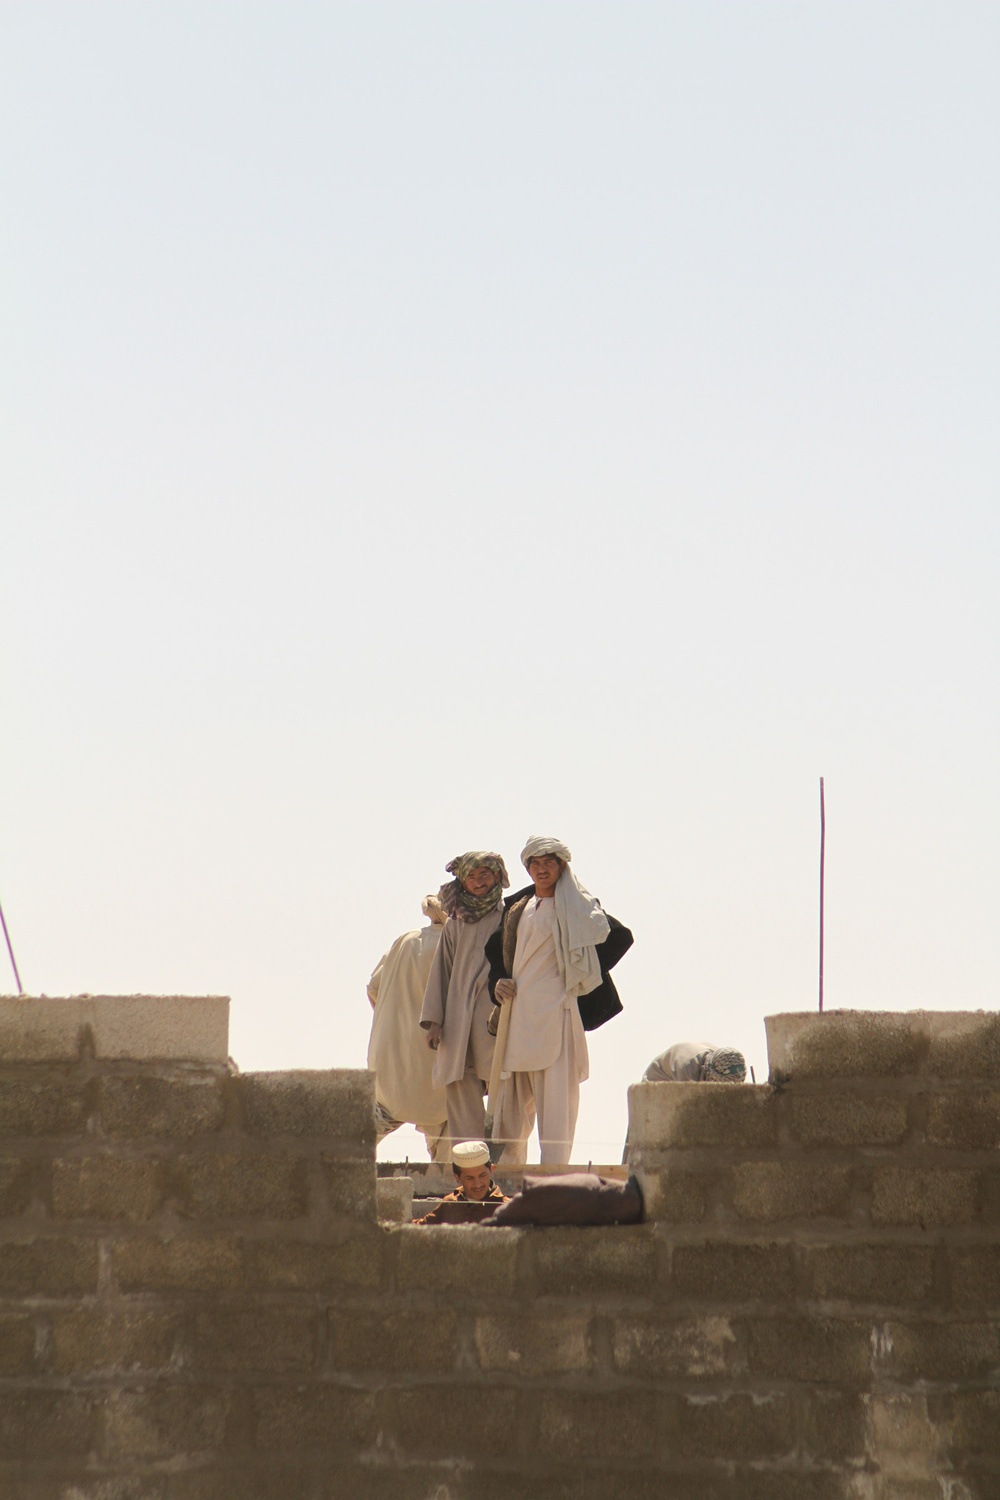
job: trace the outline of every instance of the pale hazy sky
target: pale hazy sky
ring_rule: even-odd
[[[818,777],[827,785],[827,1005],[995,1009],[1000,1001],[998,628],[1000,11],[994,4],[697,3],[19,3],[0,6],[4,422],[0,559],[0,892],[27,991],[230,993],[232,1053],[243,1068],[363,1066],[369,1022],[366,976],[463,848],[496,847],[512,869],[528,832],[565,838],[580,876],[637,937],[617,973],[625,1014],[593,1036],[576,1157],[615,1160],[625,1125],[625,1084],[668,1042],[691,1036],[741,1044],[764,1077],[763,1015],[816,1005]]]

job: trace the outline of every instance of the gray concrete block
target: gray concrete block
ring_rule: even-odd
[[[947,1444],[952,1462],[960,1462],[970,1456],[990,1459],[1000,1466],[1000,1391],[992,1389],[956,1392],[948,1401],[950,1420],[947,1428]],[[983,1489],[983,1495],[989,1495],[989,1490]]]
[[[333,1373],[381,1371],[417,1375],[450,1373],[456,1369],[459,1354],[458,1325],[455,1313],[446,1305],[430,1310],[405,1307],[393,1309],[383,1306],[376,1309],[346,1308],[331,1309],[328,1317],[329,1369]]]
[[[927,1127],[927,1141],[933,1145],[970,1151],[991,1151],[1000,1147],[1000,1090],[963,1088],[961,1092],[935,1093],[928,1100]]]
[[[736,1147],[773,1145],[777,1138],[776,1095],[774,1090],[766,1086],[695,1083],[652,1083],[642,1082],[629,1087],[629,1139],[632,1147],[651,1149],[718,1146]]]
[[[1000,1014],[994,1011],[970,1012],[925,1012],[929,1044],[927,1071],[932,1075],[966,1082],[975,1079],[1000,1079]]]
[[[182,1454],[224,1448],[226,1436],[226,1422],[230,1403],[227,1394],[217,1387],[208,1385],[157,1384],[140,1389],[108,1391],[103,1403],[104,1453],[113,1459],[170,1459]]]
[[[60,1375],[83,1376],[99,1373],[146,1374],[169,1371],[180,1355],[184,1320],[178,1312],[149,1308],[109,1308],[98,1306],[79,1306],[69,1311],[56,1311],[51,1314],[52,1338],[52,1368]]]
[[[616,1298],[654,1295],[657,1277],[656,1248],[652,1226],[646,1224],[603,1228],[554,1228],[532,1238],[535,1269],[535,1288],[539,1296],[556,1297]]]
[[[62,1390],[24,1389],[0,1389],[0,1452],[7,1461],[34,1459],[58,1460],[69,1457],[83,1459],[94,1446],[95,1414],[91,1399],[85,1394]]]
[[[728,1242],[717,1239],[709,1242],[676,1245],[671,1252],[671,1284],[674,1295],[725,1304],[755,1299],[780,1300],[788,1297],[794,1285],[794,1263],[793,1246],[779,1242],[758,1243]]]
[[[838,1091],[797,1095],[789,1089],[789,1114],[791,1135],[806,1146],[885,1147],[903,1143],[908,1131],[908,1100],[901,1095],[876,1096]]]
[[[0,1376],[29,1376],[38,1369],[36,1347],[36,1320],[30,1313],[2,1311],[0,1315]]]
[[[874,1173],[871,1206],[871,1223],[881,1226],[915,1226],[924,1227],[972,1223],[976,1216],[979,1181],[978,1174],[973,1170],[885,1166]]]
[[[247,1129],[251,1134],[271,1137],[284,1135],[335,1138],[351,1143],[351,1155],[374,1154],[375,1137],[374,1116],[374,1075],[362,1069],[333,1069],[244,1074],[236,1082],[243,1101]]]
[[[524,1376],[533,1376],[587,1371],[593,1368],[595,1356],[588,1317],[562,1313],[550,1316],[533,1311],[529,1314],[496,1314],[475,1318],[474,1339],[480,1368],[485,1371],[503,1371]]]
[[[44,1164],[35,1162],[29,1157],[8,1156],[0,1159],[0,1216],[12,1216],[24,1213],[38,1194],[46,1171]]]
[[[765,1018],[771,1081],[869,1076],[898,1077],[917,1073],[930,1045],[922,1012],[837,1011],[781,1014]]]
[[[182,1141],[201,1134],[216,1132],[222,1128],[225,1116],[224,1091],[226,1080],[222,1074],[204,1074],[188,1078],[174,1078],[151,1076],[104,1076],[99,1081],[98,1107],[102,1128],[107,1134],[126,1138],[165,1137],[175,1141]]]
[[[814,1387],[804,1392],[801,1398],[802,1415],[801,1428],[801,1441],[810,1460],[817,1465],[832,1463],[862,1467],[871,1448],[870,1418],[868,1399],[865,1393],[851,1390],[833,1390]]]
[[[447,1292],[459,1301],[482,1305],[484,1300],[512,1295],[518,1283],[518,1255],[524,1232],[514,1229],[491,1229],[471,1226],[411,1227],[391,1233],[388,1241],[396,1256],[396,1286],[401,1293],[438,1291]]]
[[[797,1444],[797,1412],[795,1398],[786,1392],[772,1392],[765,1394],[718,1394],[707,1392],[680,1397],[676,1432],[670,1446],[679,1457],[686,1459],[743,1461],[768,1459],[775,1460],[792,1454]]]
[[[26,1241],[0,1241],[0,1297],[40,1297],[57,1298],[70,1294],[95,1293],[97,1288],[99,1246],[96,1240],[44,1236]]]
[[[636,1152],[632,1165],[642,1193],[646,1220],[676,1225],[685,1224],[700,1224],[710,1216],[719,1184],[719,1170],[687,1170],[677,1167],[672,1160],[666,1163],[661,1152],[649,1154]]]
[[[115,1243],[112,1248],[112,1272],[115,1283],[121,1292],[207,1292],[223,1291],[242,1284],[244,1275],[241,1245],[238,1239],[218,1236],[205,1238],[174,1238],[163,1240],[146,1237],[129,1238]]]
[[[522,1393],[522,1410],[529,1409],[537,1418],[540,1449],[552,1460],[577,1463],[592,1460],[629,1459],[634,1462],[649,1457],[657,1441],[654,1401],[650,1392],[639,1390],[594,1392],[541,1390]]]
[[[57,1218],[139,1221],[147,1220],[157,1213],[164,1200],[165,1188],[162,1164],[159,1160],[138,1159],[99,1155],[54,1161],[52,1168],[52,1188],[53,1210]]]
[[[313,1309],[298,1302],[264,1305],[256,1302],[252,1305],[226,1306],[218,1305],[194,1312],[193,1318],[193,1345],[186,1362],[188,1367],[203,1376],[210,1372],[254,1374],[263,1377],[273,1373],[303,1374],[314,1370],[317,1354],[318,1315]]]
[[[853,1185],[853,1172],[850,1166],[832,1166],[814,1162],[773,1161],[740,1163],[731,1169],[729,1198],[732,1214],[741,1219],[756,1222],[767,1222],[798,1219],[832,1218],[843,1222],[849,1218]]]
[[[261,1387],[254,1391],[256,1448],[269,1451],[312,1450],[337,1454],[374,1445],[379,1433],[376,1393],[324,1382],[306,1385]]]
[[[186,1154],[172,1161],[169,1168],[170,1193],[181,1213],[199,1220],[209,1220],[215,1217],[266,1220],[288,1220],[303,1216],[309,1211],[309,1164],[303,1156],[282,1153],[252,1154]]]
[[[731,1319],[722,1316],[710,1315],[699,1318],[652,1319],[648,1317],[622,1316],[615,1320],[612,1332],[612,1349],[614,1368],[620,1373],[640,1380],[718,1378],[728,1373],[736,1356],[737,1342]]]
[[[71,1135],[82,1131],[91,1107],[92,1088],[84,1082],[53,1078],[9,1078],[0,1083],[0,1137],[8,1138],[50,1135]]]
[[[384,1441],[391,1442],[405,1460],[427,1458],[439,1462],[458,1461],[490,1465],[501,1451],[510,1457],[516,1452],[519,1414],[518,1393],[515,1388],[492,1386],[486,1394],[482,1386],[467,1384],[462,1385],[438,1384],[395,1389],[383,1407]]]
[[[871,1348],[871,1323],[864,1320],[840,1320],[824,1317],[776,1317],[747,1320],[748,1360],[751,1373],[773,1379],[811,1383],[864,1383],[870,1374]]]
[[[996,1313],[1000,1308],[1000,1244],[995,1243],[948,1247],[948,1256],[951,1293],[954,1305],[964,1311],[975,1309],[985,1314]]]
[[[386,1283],[384,1237],[378,1230],[337,1242],[282,1239],[250,1240],[243,1245],[246,1284],[261,1290],[279,1290],[335,1293],[345,1288],[374,1289]]]
[[[376,1175],[374,1158],[360,1162],[321,1152],[320,1161],[321,1172],[325,1188],[329,1213],[335,1216],[370,1224],[375,1222],[377,1216],[376,1197]]]
[[[407,1224],[412,1221],[413,1211],[413,1179],[408,1177],[377,1178],[376,1189],[377,1214],[380,1221]]]
[[[886,1481],[922,1483],[937,1473],[939,1460],[944,1457],[940,1447],[942,1434],[928,1412],[927,1397],[924,1391],[880,1389],[873,1392],[869,1399],[871,1426],[869,1453]]]
[[[877,1305],[883,1307],[910,1307],[929,1302],[934,1296],[934,1248],[919,1245],[851,1244],[802,1247],[802,1281],[805,1294],[814,1299]]]
[[[880,1323],[875,1365],[878,1375],[904,1383],[917,1382],[930,1378],[937,1382],[1000,1382],[1000,1325],[976,1318],[963,1322],[915,1321],[889,1317]]]
[[[813,1078],[856,1077],[896,1078],[917,1074],[962,1078],[1000,1078],[1000,1015],[994,1012],[872,1011],[834,1011],[785,1014],[765,1018],[772,1081]]]

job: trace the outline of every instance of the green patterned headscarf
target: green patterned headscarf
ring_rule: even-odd
[[[499,908],[503,900],[503,890],[511,884],[502,857],[494,852],[482,851],[471,851],[456,857],[445,867],[456,878],[440,888],[439,897],[447,913],[461,922],[473,923]],[[472,896],[465,888],[463,883],[473,870],[485,866],[498,877],[494,885],[484,896]]]
[[[746,1075],[746,1065],[744,1055],[738,1050],[724,1047],[715,1049],[706,1053],[703,1068],[703,1081],[713,1081],[735,1083],[744,1083]]]

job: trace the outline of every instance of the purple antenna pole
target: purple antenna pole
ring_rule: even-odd
[[[18,994],[23,995],[24,993],[16,963],[6,923],[1,906],[0,907],[0,925],[2,925],[7,947],[18,988]]]
[[[824,1007],[824,928],[825,906],[825,834],[826,830],[824,778],[820,776],[820,812],[821,830],[820,853],[820,888],[819,911],[819,1011],[822,1014]]]

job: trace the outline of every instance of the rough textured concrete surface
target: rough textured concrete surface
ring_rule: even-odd
[[[88,1048],[99,1059],[178,1060],[225,1064],[228,1054],[228,998],[217,996],[198,997],[102,996],[85,995],[65,998],[0,996],[0,1061],[73,1061]]]
[[[630,1091],[632,1164],[647,1199],[646,1223],[620,1228],[415,1227],[408,1222],[411,1179],[375,1176],[371,1075],[348,1070],[236,1075],[226,1066],[225,1000],[0,1001],[0,1497],[4,1500],[605,1500],[1000,1500],[1000,1076],[997,1016],[849,1013],[769,1018],[770,1085],[637,1085]]]

